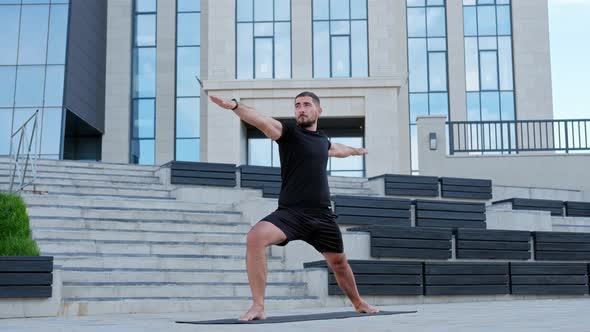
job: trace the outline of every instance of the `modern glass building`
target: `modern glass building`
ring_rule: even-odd
[[[552,118],[547,0],[526,3],[507,0],[372,0],[206,0],[0,0],[0,127],[0,154],[10,154],[10,135],[31,112],[40,109],[42,124],[37,152],[46,158],[87,159],[124,163],[163,164],[172,160],[279,166],[277,145],[234,115],[211,104],[203,93],[238,98],[266,114],[285,121],[294,119],[293,97],[303,90],[315,91],[322,100],[323,112],[318,126],[333,141],[369,149],[368,156],[329,160],[330,175],[371,176],[387,173],[418,173],[416,117],[426,115],[443,115],[449,120],[473,121]]]
[[[55,159],[73,159],[84,158],[95,159],[100,157],[100,139],[104,114],[104,64],[106,13],[106,6],[99,2],[91,2],[63,0],[1,0],[0,5],[0,91],[0,155],[7,155],[17,149],[18,140],[11,143],[12,133],[16,132],[31,115],[38,111],[38,126],[33,143],[34,152],[42,158]]]

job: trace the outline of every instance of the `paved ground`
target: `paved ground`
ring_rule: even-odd
[[[573,331],[586,332],[590,331],[590,298],[586,299],[530,300],[498,302],[485,302],[391,306],[379,307],[383,310],[418,310],[418,313],[400,315],[289,323],[256,325],[206,326],[175,324],[173,320],[189,320],[231,318],[240,315],[236,312],[214,313],[153,314],[94,316],[87,317],[14,319],[0,320],[0,331],[5,332],[38,331],[49,332],[66,331],[87,332],[92,331],[135,332],[164,331],[246,331],[275,332],[278,328],[282,332],[290,332],[306,330],[310,332],[323,331],[335,332],[356,331],[370,332],[385,331],[450,331],[455,332],[492,331],[496,332],[517,331]],[[280,315],[314,313],[309,310],[287,311],[270,311],[269,315]],[[320,312],[341,311],[344,308],[323,308]]]

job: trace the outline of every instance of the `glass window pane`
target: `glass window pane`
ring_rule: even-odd
[[[331,35],[346,35],[350,34],[350,21],[346,20],[347,21],[331,21]]]
[[[330,0],[330,19],[348,19],[350,18],[349,5],[349,0]]]
[[[409,65],[409,86],[410,92],[428,92],[427,62],[426,41],[425,39],[420,39],[410,38],[408,41],[408,49],[409,55],[408,59]]]
[[[444,7],[431,7],[427,9],[427,32],[429,37],[442,37],[446,36],[445,16],[445,12]]]
[[[133,118],[133,138],[155,138],[155,99],[138,99],[134,101]]]
[[[410,93],[410,123],[415,124],[417,116],[424,116],[429,115],[429,110],[428,93]]]
[[[290,20],[291,14],[291,10],[290,6],[291,4],[291,0],[275,0],[275,20],[286,20],[284,21]]]
[[[238,22],[245,21],[251,22],[253,19],[252,14],[253,16],[253,0],[237,0],[237,18]]]
[[[328,20],[329,18],[329,0],[312,0],[313,2],[313,19],[316,20]]]
[[[503,121],[508,120],[515,120],[514,101],[514,93],[512,92],[502,92],[500,93],[501,101],[501,116]]]
[[[20,13],[20,6],[4,6],[0,8],[0,40],[2,41],[0,44],[0,65],[11,65],[16,64],[17,56]]]
[[[340,36],[336,37],[332,37],[332,77],[350,77],[350,37],[346,36]]]
[[[34,108],[21,108],[19,109],[15,109],[14,114],[13,132],[17,131],[34,113],[38,110]],[[34,119],[31,119],[26,126],[27,129],[25,139],[22,144],[20,148],[21,153],[26,153],[28,148],[31,137],[32,129],[34,125]],[[31,151],[38,152],[39,137],[39,130],[40,123],[38,122],[38,126],[32,141],[31,146]],[[19,141],[18,139],[13,141],[13,146],[12,148],[13,152],[17,151],[19,147],[18,145]],[[37,121],[42,121],[41,120],[41,113],[39,111]]]
[[[4,5],[5,4],[10,5],[8,4],[13,4],[20,5],[22,0],[0,0],[0,4]]]
[[[17,69],[17,78],[15,102],[15,107],[39,107],[43,105],[43,93],[45,73],[45,66],[19,66]]]
[[[134,59],[133,63],[134,67],[134,71],[133,84],[134,90],[133,97],[155,97],[156,77],[156,48],[138,48],[134,50]]]
[[[430,93],[429,97],[430,109],[430,115],[443,115],[448,117],[448,93]]]
[[[354,19],[367,19],[367,0],[351,0],[351,18]]]
[[[271,140],[267,138],[248,138],[248,165],[267,166],[271,166]]]
[[[185,11],[199,11],[201,10],[200,5],[200,0],[178,0],[177,4],[179,13],[180,12]]]
[[[479,91],[479,59],[478,52],[477,38],[473,37],[471,38],[465,38],[465,55],[466,77],[466,87],[467,91]]]
[[[408,8],[407,13],[408,37],[426,37],[426,27],[425,8]]]
[[[496,50],[497,48],[497,37],[479,37],[479,49],[482,50]]]
[[[478,21],[479,33],[480,36],[485,35],[491,36],[496,35],[496,23],[495,10],[495,6],[477,6]]]
[[[176,105],[176,134],[177,138],[193,138],[200,137],[200,98],[178,98]]]
[[[363,156],[352,156],[345,158],[331,158],[331,170],[333,171],[344,170],[348,171],[353,170],[361,170],[363,167]]]
[[[467,36],[477,36],[477,24],[476,7],[464,7],[463,11],[464,13],[464,35]]]
[[[255,0],[254,5],[254,17],[255,21],[272,21],[273,19],[273,0]]]
[[[275,40],[274,38],[275,46],[275,78],[291,78],[291,43],[290,39],[291,27],[290,23],[275,23]]]
[[[347,177],[363,177],[363,171],[330,171],[330,176]]]
[[[482,121],[491,121],[500,120],[500,109],[499,92],[481,92],[481,105]]]
[[[137,0],[135,1],[136,7],[136,12],[155,12],[156,10],[156,0]]]
[[[43,112],[43,121],[41,145],[41,154],[48,155],[60,155],[61,140],[62,134],[61,135],[62,120],[62,108],[46,108]]]
[[[135,23],[135,46],[154,46],[156,42],[156,15],[151,14],[149,15],[137,15]]]
[[[178,13],[177,42],[179,46],[189,45],[194,46],[200,45],[200,13]]]
[[[14,103],[14,99],[16,74],[16,66],[0,66],[0,107],[13,107]]]
[[[498,37],[498,48],[500,83],[500,90],[513,90],[513,73],[512,54],[512,50],[511,37]]]
[[[48,64],[65,64],[66,43],[67,37],[68,13],[68,5],[52,5],[51,8],[48,46],[47,61]]]
[[[498,18],[497,16],[498,24],[498,34],[501,35],[510,35],[511,33],[511,26],[510,7],[508,6],[497,6],[497,12]]]
[[[45,106],[63,106],[64,79],[64,65],[53,65],[51,66],[47,66],[46,72],[45,95]]]
[[[425,0],[407,0],[407,5],[408,7],[413,6],[425,6]]]
[[[249,79],[253,78],[253,24],[249,23],[238,23],[237,26],[237,79]]]
[[[200,87],[196,79],[197,74],[200,78],[200,47],[179,47],[177,50],[177,96],[198,96],[200,93]]]
[[[498,90],[498,73],[497,52],[491,51],[480,51],[481,71],[481,90]]]
[[[176,160],[181,161],[185,161],[196,162],[200,161],[200,139],[176,139]]]
[[[51,3],[56,4],[56,3],[61,4],[68,4],[70,0],[51,0]]]
[[[8,108],[0,108],[0,155],[8,155],[10,152],[10,140],[12,132],[12,109]]]
[[[329,44],[330,46],[329,26],[327,22],[313,22],[314,31],[313,50],[313,55],[314,77],[330,77],[330,53]],[[314,0],[314,2],[318,0]]]
[[[479,92],[470,92],[472,93],[467,93],[467,120],[470,121],[479,121],[481,120],[480,109]]]
[[[431,51],[446,51],[446,38],[428,38],[428,50]]]
[[[255,38],[255,78],[273,78],[273,38]]]
[[[136,164],[151,165],[155,164],[155,142],[152,138],[148,140],[132,140],[132,162]]]
[[[271,141],[272,143],[272,166],[275,167],[280,167],[280,155],[278,145],[275,141]]]
[[[444,4],[444,0],[427,0],[427,5],[430,6],[443,6]]]
[[[272,37],[274,32],[273,31],[273,23],[256,23],[254,26],[254,36],[257,37]]]
[[[368,55],[367,32],[367,21],[352,21],[351,23],[352,35],[351,33],[352,45],[352,76],[359,77],[364,77],[368,76]]]
[[[46,59],[49,6],[23,6],[22,8],[18,58],[19,64],[44,64]]]
[[[429,57],[429,75],[430,91],[447,91],[447,74],[446,53],[436,52],[430,52]]]

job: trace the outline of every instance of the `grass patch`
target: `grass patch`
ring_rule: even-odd
[[[34,240],[32,240],[28,217],[26,213],[26,207],[22,199],[16,195],[0,193],[0,256],[39,256],[40,252],[38,247]]]

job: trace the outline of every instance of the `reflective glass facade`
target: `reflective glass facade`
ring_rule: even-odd
[[[407,0],[407,36],[409,83],[409,106],[411,158],[411,168],[413,173],[418,172],[417,130],[416,117],[423,115],[445,115],[449,118],[449,110],[447,44],[446,17],[445,0]]]
[[[64,84],[69,8],[69,0],[0,0],[0,155],[7,155],[11,153],[10,139],[12,133],[19,129],[22,125],[36,110],[40,110],[35,141],[34,150],[42,158],[60,159],[62,153]]]
[[[236,0],[236,79],[277,78],[291,78],[291,0]]]
[[[317,78],[334,77],[368,77],[368,13],[367,0],[313,0],[312,10],[313,22],[313,76]]]
[[[510,0],[463,0],[464,32],[465,53],[467,120],[472,121],[515,120],[516,116],[514,94],[511,5]]]
[[[134,0],[134,10],[132,70],[132,112],[131,135],[131,163],[140,164],[155,164],[155,131],[156,125],[155,121],[156,103],[156,20],[157,0]]]
[[[200,74],[200,22],[201,14],[200,1],[188,0],[177,0],[177,9],[176,64],[177,68],[176,73],[176,137],[175,160],[182,161],[191,161],[195,162],[200,160],[200,87],[196,79]]]

